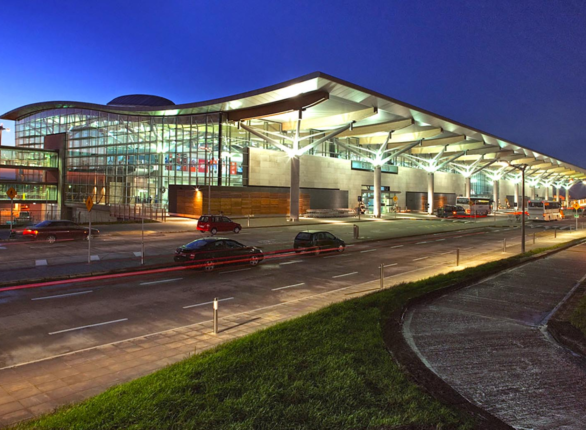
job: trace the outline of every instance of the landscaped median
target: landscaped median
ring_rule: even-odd
[[[34,421],[20,424],[17,428],[92,429],[131,428],[199,428],[334,429],[357,428],[403,429],[458,429],[499,428],[500,424],[459,406],[442,404],[425,390],[418,387],[394,360],[388,334],[383,332],[390,317],[413,299],[453,285],[463,286],[525,261],[527,254],[395,287],[333,305],[308,315],[282,323],[194,356],[148,376],[113,388],[78,405],[61,409],[55,413]]]

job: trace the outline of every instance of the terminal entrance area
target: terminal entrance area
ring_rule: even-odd
[[[407,209],[413,211],[417,211],[424,212],[427,210],[426,205],[428,197],[427,192],[406,192],[406,201]],[[433,204],[434,209],[448,205],[456,205],[456,197],[457,197],[455,193],[434,193]]]
[[[382,215],[394,212],[398,209],[394,200],[393,197],[397,196],[397,194],[400,194],[400,191],[391,191],[389,186],[382,186],[381,189],[381,211]],[[366,214],[374,214],[374,186],[368,185],[362,185],[362,202],[364,205],[364,210]]]

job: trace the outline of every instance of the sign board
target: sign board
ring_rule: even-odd
[[[361,195],[357,197],[357,201],[360,202],[362,202],[362,196]]]
[[[393,201],[395,201],[395,203],[398,199],[399,198],[395,195],[394,197],[393,195]]]
[[[17,196],[17,194],[16,190],[12,187],[6,191],[7,196],[12,200],[13,199]]]
[[[580,206],[579,203],[575,201],[573,204],[573,208],[577,210],[581,207]]]
[[[575,218],[579,218],[579,215],[577,214],[574,215]]]
[[[93,205],[93,201],[91,197],[92,196],[88,196],[88,197],[85,202],[86,207],[89,213],[92,209]]]

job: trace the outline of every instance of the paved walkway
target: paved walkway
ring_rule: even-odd
[[[181,360],[191,355],[280,322],[314,311],[330,304],[369,293],[378,288],[380,282],[376,281],[310,296],[297,298],[280,304],[234,315],[226,315],[220,319],[220,334],[212,334],[212,321],[187,326],[96,347],[29,363],[0,369],[0,427],[5,426],[49,412],[59,406],[82,400],[102,392],[112,386],[153,372],[167,365]],[[384,287],[389,287],[402,282],[408,282],[451,271],[454,267],[441,264],[387,278]],[[462,262],[461,268],[480,264],[502,258],[502,252],[491,252],[475,256],[474,260]],[[539,241],[537,247],[549,246],[561,241],[550,236]],[[571,238],[585,237],[584,232],[571,233]],[[212,311],[210,304],[210,319]]]
[[[568,429],[582,430],[586,428],[586,358],[574,355],[560,346],[548,335],[545,324],[556,307],[580,280],[586,279],[586,245],[580,245],[526,265],[510,270],[491,279],[445,296],[411,310],[406,316],[403,333],[411,346],[428,367],[465,397],[512,426],[521,429]]]

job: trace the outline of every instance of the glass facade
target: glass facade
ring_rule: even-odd
[[[2,196],[1,200],[8,201],[8,198],[6,193],[10,188],[14,188],[18,195],[15,197],[14,202],[52,202],[57,202],[57,185],[32,184],[4,183],[0,183],[0,196]]]
[[[0,151],[0,165],[4,165],[28,167],[58,168],[58,155],[56,152],[32,151],[20,148],[11,148],[3,147]]]
[[[127,205],[147,203],[162,205],[168,204],[168,189],[170,185],[213,186],[245,186],[245,148],[252,147],[275,150],[279,149],[231,123],[223,121],[220,113],[189,115],[147,116],[125,115],[81,109],[61,108],[41,112],[16,122],[16,144],[18,148],[44,149],[45,136],[65,133],[65,203],[82,203],[91,195],[95,205]],[[345,159],[361,162],[361,157],[347,150],[334,138],[309,151],[310,155]],[[45,167],[57,167],[57,155],[47,152],[42,160],[15,149],[13,153],[2,150],[0,163],[8,163],[17,159],[32,166],[36,163]],[[246,124],[262,131],[270,138],[282,144],[289,144],[282,137],[282,124],[263,120],[249,120]],[[383,172],[397,173],[397,166],[416,167],[415,163],[405,157],[400,157],[392,163],[383,166]],[[324,132],[310,130],[302,132],[304,136],[313,135],[303,143],[308,144],[324,136]],[[344,139],[345,144],[358,144],[358,138]],[[475,194],[481,194],[478,186],[474,183]],[[452,168],[446,167],[440,170],[454,172]],[[483,176],[477,174],[478,178],[484,186]]]

